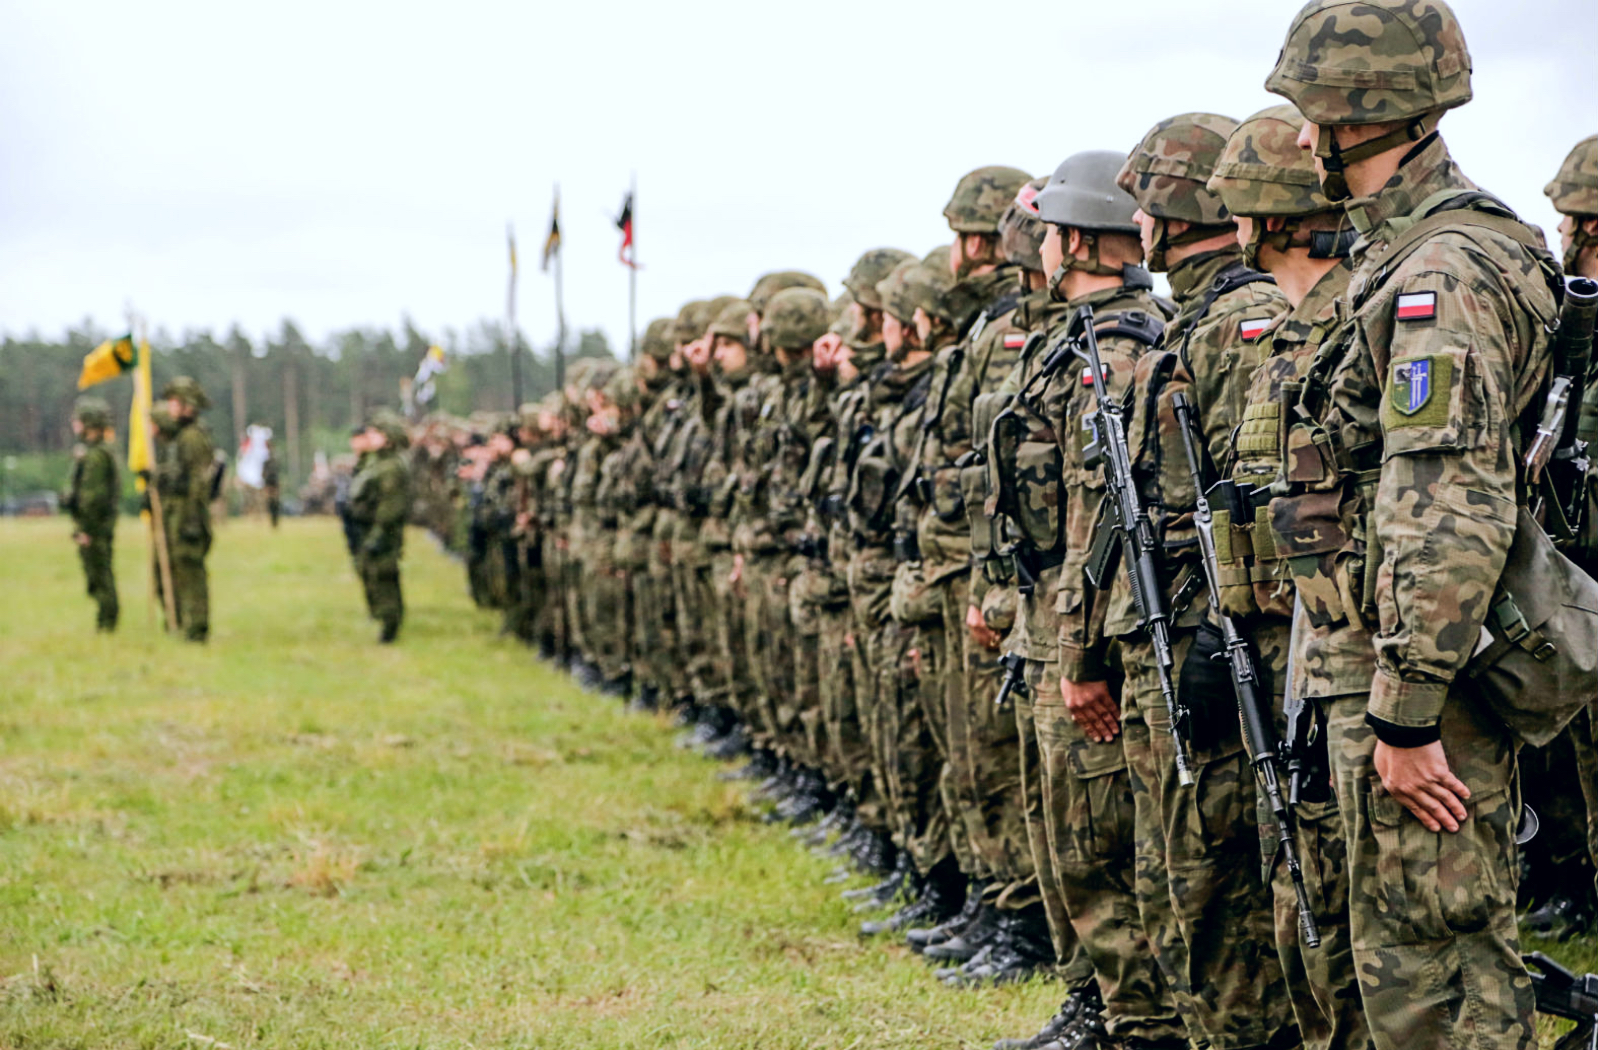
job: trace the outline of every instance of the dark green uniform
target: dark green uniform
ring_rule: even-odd
[[[190,641],[205,641],[209,631],[208,579],[205,561],[212,542],[210,502],[215,466],[214,446],[207,427],[196,419],[174,420],[175,430],[161,449],[157,481],[170,565],[176,624]]]
[[[99,436],[85,440],[76,461],[67,506],[73,520],[75,537],[86,578],[88,595],[97,602],[96,626],[99,630],[110,631],[115,629],[118,617],[118,599],[113,570],[113,540],[117,513],[118,473],[113,457]]]
[[[370,615],[382,624],[382,641],[391,641],[396,637],[403,618],[403,604],[399,573],[399,565],[403,549],[405,520],[409,504],[409,472],[399,451],[391,444],[367,457],[352,485],[350,504],[351,517],[361,529],[361,540],[356,557],[357,566],[365,586]]]

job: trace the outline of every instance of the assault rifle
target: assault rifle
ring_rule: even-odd
[[[1025,659],[1017,653],[1012,652],[1001,656],[998,662],[1005,672],[1002,684],[996,698],[996,706],[1002,709],[1008,707],[1012,695],[1026,696],[1029,688],[1025,681]]]
[[[1567,281],[1566,292],[1553,342],[1552,353],[1554,375],[1535,434],[1524,460],[1530,482],[1536,485],[1547,468],[1554,502],[1569,534],[1579,529],[1586,493],[1585,479],[1590,465],[1587,443],[1579,438],[1577,432],[1591,361],[1595,322],[1598,318],[1598,281],[1575,276]]]
[[[1576,975],[1543,953],[1537,952],[1523,957],[1525,964],[1537,971],[1531,973],[1538,1013],[1576,1021],[1578,1025],[1555,1044],[1555,1050],[1598,1050],[1598,974]]]
[[[1177,695],[1173,677],[1175,663],[1171,635],[1172,619],[1156,566],[1157,543],[1151,520],[1138,492],[1120,404],[1109,394],[1108,379],[1098,347],[1091,306],[1080,307],[1075,322],[1083,327],[1079,342],[1088,357],[1089,378],[1098,407],[1090,422],[1096,438],[1085,450],[1085,463],[1090,469],[1102,463],[1106,484],[1106,527],[1099,533],[1105,542],[1095,543],[1087,568],[1088,579],[1098,591],[1105,592],[1113,580],[1115,562],[1125,545],[1125,565],[1141,627],[1152,640],[1159,685],[1169,715],[1178,781],[1183,787],[1194,784],[1187,753],[1189,711]]]
[[[1214,519],[1206,494],[1209,479],[1205,466],[1205,450],[1195,405],[1179,390],[1172,401],[1196,495],[1193,517],[1212,611],[1220,629],[1224,652],[1215,656],[1226,660],[1236,696],[1242,729],[1257,780],[1272,813],[1280,849],[1297,897],[1300,930],[1304,943],[1313,949],[1321,944],[1295,842],[1292,818],[1282,792],[1283,761],[1269,695],[1262,690],[1260,671],[1253,649],[1233,618],[1221,612],[1220,567],[1214,532]]]

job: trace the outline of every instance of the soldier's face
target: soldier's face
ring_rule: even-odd
[[[1134,221],[1139,225],[1140,242],[1146,259],[1153,250],[1155,242],[1155,229],[1158,221],[1140,208],[1134,213]]]
[[[374,428],[368,428],[363,435],[364,443],[367,449],[374,451],[384,449],[387,445],[387,438],[382,432]]]
[[[1255,220],[1251,217],[1238,215],[1234,215],[1233,220],[1236,226],[1236,238],[1240,247],[1247,245],[1252,236]]]
[[[914,313],[913,322],[918,338],[923,345],[927,344],[931,337],[933,325],[932,318],[922,308],[917,307]]]
[[[890,313],[884,312],[883,317],[882,331],[884,344],[887,354],[891,357],[896,357],[903,348],[905,340],[905,328],[898,318]]]
[[[1065,257],[1065,247],[1062,229],[1056,225],[1048,224],[1045,229],[1045,235],[1040,250],[1040,256],[1043,267],[1043,271],[1046,275],[1055,273],[1063,262]]]
[[[646,354],[640,357],[637,363],[638,376],[642,383],[654,380],[660,374],[661,368],[660,363],[654,358]]]
[[[75,436],[82,437],[84,433],[84,426],[80,420],[75,418],[71,420],[71,430]]]
[[[748,357],[747,347],[740,341],[724,336],[719,335],[714,338],[712,354],[719,369],[726,375],[739,375],[747,368]]]

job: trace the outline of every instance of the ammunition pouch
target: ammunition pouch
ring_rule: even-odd
[[[938,519],[947,523],[964,521],[966,506],[961,484],[961,471],[959,465],[948,465],[933,471],[930,478],[923,477],[926,489],[926,503],[931,506]]]
[[[902,562],[915,562],[921,559],[917,533],[913,530],[896,532],[893,537],[892,548],[895,560]]]

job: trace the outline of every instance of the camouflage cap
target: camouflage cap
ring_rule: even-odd
[[[726,305],[709,326],[708,335],[730,338],[747,345],[749,341],[748,316],[754,307],[746,300],[736,299]]]
[[[910,324],[913,320],[915,305],[906,295],[904,288],[907,276],[911,270],[924,265],[913,257],[903,261],[890,272],[877,286],[878,297],[883,302],[883,311],[905,324]]]
[[[801,271],[778,271],[764,275],[758,279],[747,298],[754,312],[763,316],[772,298],[785,289],[798,288],[811,289],[825,296],[826,291],[824,283],[812,275]]]
[[[673,325],[672,336],[676,344],[683,344],[691,342],[703,335],[713,315],[707,300],[691,300],[681,307]]]
[[[941,319],[954,324],[957,312],[952,300],[956,282],[947,265],[948,248],[943,248],[933,252],[934,257],[940,250],[945,258],[940,262],[930,257],[920,264],[908,268],[902,277],[901,293],[913,316],[915,308],[923,309],[929,317]]]
[[[210,406],[209,399],[200,384],[190,376],[180,375],[169,381],[163,389],[161,395],[163,399],[176,399],[197,411],[203,411]]]
[[[960,179],[943,213],[951,229],[957,233],[996,234],[1000,218],[1019,190],[1032,176],[1018,169],[1002,166],[986,166],[972,171]]]
[[[1443,0],[1310,0],[1295,17],[1265,88],[1290,100],[1308,120],[1320,125],[1355,125],[1406,121],[1464,104],[1471,99],[1471,60],[1458,19]]]
[[[1581,140],[1568,155],[1555,178],[1544,189],[1556,210],[1563,214],[1586,217],[1598,215],[1598,134]]]
[[[87,395],[78,398],[74,406],[74,417],[83,427],[103,429],[111,426],[111,410],[109,404],[101,398],[93,395]]]
[[[766,342],[774,349],[808,349],[828,328],[828,301],[822,292],[808,287],[788,287],[772,296],[763,315],[760,331]]]
[[[843,285],[861,306],[871,309],[882,309],[882,302],[876,291],[877,284],[890,274],[895,267],[905,260],[914,258],[909,252],[893,248],[878,248],[866,252],[859,258],[843,281]]]
[[[1205,188],[1238,122],[1227,117],[1209,113],[1185,113],[1161,121],[1150,130],[1128,156],[1116,178],[1116,185],[1133,196],[1143,213],[1161,219],[1179,220],[1202,225],[1220,225],[1230,218],[1219,196]]]
[[[1335,207],[1323,194],[1311,155],[1296,144],[1304,119],[1292,105],[1284,104],[1265,109],[1244,120],[1232,133],[1207,185],[1211,193],[1218,194],[1233,215],[1299,217],[1327,211]]]
[[[1138,207],[1134,199],[1116,184],[1116,176],[1125,159],[1123,154],[1106,150],[1091,150],[1073,154],[1059,165],[1035,199],[1039,217],[1045,223],[1096,232],[1110,232],[1138,236],[1139,228],[1132,218]]]
[[[649,323],[639,344],[641,352],[658,362],[664,363],[669,359],[675,348],[672,336],[675,328],[675,320],[668,318],[656,318]]]
[[[1001,218],[999,225],[1000,251],[1006,260],[1030,270],[1042,272],[1043,267],[1040,251],[1045,234],[1045,225],[1038,216],[1036,201],[1038,194],[1047,184],[1047,178],[1036,178],[1023,185]]]

